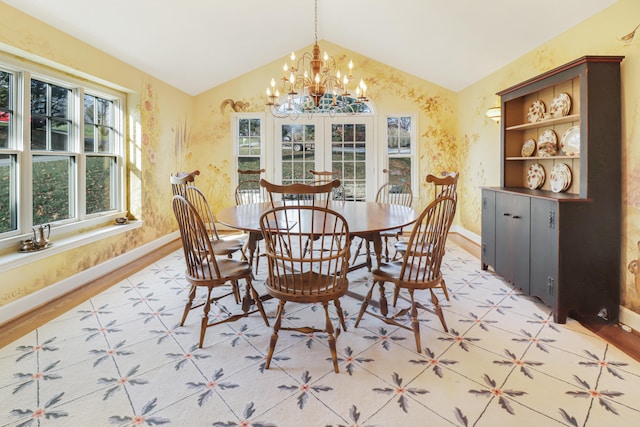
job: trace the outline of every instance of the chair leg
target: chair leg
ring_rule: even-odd
[[[278,332],[280,329],[282,320],[282,316],[284,312],[285,301],[281,300],[278,306],[276,318],[273,328],[273,332],[271,336],[270,343],[266,360],[265,369],[269,369],[272,358],[278,338]]]
[[[410,298],[411,302],[411,309],[410,307],[412,329],[414,334],[414,336],[418,353],[422,353],[421,352],[420,327],[418,317],[417,309],[416,304],[414,298],[414,289],[409,289]]]
[[[196,292],[196,287],[195,285],[191,285],[189,292],[188,299],[187,303],[186,303],[183,314],[180,324],[180,326],[183,326],[186,320],[188,314],[191,309]]]
[[[356,321],[355,326],[357,328],[365,312],[372,297],[372,294],[376,284],[376,282],[374,282],[366,296],[361,305],[361,308],[358,317]]]
[[[340,301],[341,300],[337,299],[333,301],[336,308],[337,313],[339,317],[340,323],[344,331],[346,332],[347,330],[346,324],[343,311],[341,305]]]
[[[444,278],[442,279],[441,280],[441,287],[443,291],[445,297],[447,301],[451,301],[450,300],[448,292]]]
[[[203,315],[201,322],[201,327],[199,344],[199,348],[203,348],[203,344],[204,338],[208,325],[209,313],[211,305],[211,295],[213,287],[209,285],[208,289],[206,302],[204,306]]]
[[[265,322],[266,326],[269,326],[269,322],[266,314],[264,310],[262,302],[257,292],[253,286],[250,278],[247,278],[246,281],[248,290],[250,290],[252,297],[255,302],[256,306],[262,317]]]
[[[381,314],[386,317],[388,314],[388,303],[385,294],[385,288],[384,286],[385,282],[381,281],[379,281],[379,287],[380,299],[379,301]]]
[[[328,335],[328,342],[330,350],[334,368],[334,373],[339,373],[339,369],[338,365],[336,343],[336,337],[334,334],[334,329],[329,314],[328,306],[328,302],[324,301],[322,304],[325,311],[325,322],[326,324],[325,328]]]
[[[351,262],[353,264],[355,264],[355,262],[360,253],[363,243],[364,239],[361,238],[359,243],[354,254],[353,258]]]
[[[434,305],[436,313],[438,316],[445,332],[449,332],[446,324],[441,306],[439,305],[439,301],[432,288],[430,290],[432,302]]]
[[[234,281],[236,280],[232,281],[232,289],[234,297],[236,304],[239,304],[241,299],[240,296],[240,291],[238,281]]]
[[[397,286],[394,287],[393,304],[392,303],[393,307],[396,307],[397,301],[399,297],[400,290],[401,289]]]

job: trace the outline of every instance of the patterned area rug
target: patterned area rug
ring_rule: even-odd
[[[441,299],[450,333],[445,333],[436,316],[426,309],[421,315],[423,352],[417,354],[412,333],[366,315],[358,328],[353,328],[361,301],[347,296],[341,302],[347,318],[347,329],[337,339],[341,373],[333,373],[326,337],[282,332],[270,370],[263,369],[271,331],[257,315],[208,329],[203,350],[197,348],[200,323],[200,310],[192,311],[183,328],[178,325],[189,286],[183,278],[184,264],[181,249],[0,350],[0,425],[5,426],[361,426],[574,426],[637,425],[640,418],[640,364],[570,319],[565,325],[553,324],[549,308],[517,291],[490,272],[481,271],[479,260],[453,244],[449,244],[443,269],[452,301]],[[322,307],[287,304],[286,322],[321,326],[324,321]],[[350,273],[350,290],[363,296],[372,284],[368,271],[361,269]],[[266,264],[263,258],[254,284],[262,294]],[[277,304],[272,300],[264,304],[271,321],[274,317]],[[226,307],[237,311],[232,299]],[[429,304],[426,294],[420,296],[425,305]]]

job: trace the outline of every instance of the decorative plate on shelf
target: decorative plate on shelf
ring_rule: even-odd
[[[557,151],[557,136],[553,130],[548,129],[543,132],[538,139],[537,145],[538,151],[538,156],[543,157],[547,157],[554,156]]]
[[[552,101],[550,107],[550,113],[552,117],[563,117],[568,115],[571,107],[571,99],[568,93],[562,92],[555,97]]]
[[[546,107],[543,101],[539,100],[535,100],[529,108],[527,118],[530,123],[534,123],[542,120],[546,111]]]
[[[536,189],[540,188],[544,184],[545,178],[545,171],[543,167],[540,163],[533,163],[529,168],[527,174],[527,185],[529,189]]]
[[[521,153],[522,157],[528,157],[532,156],[536,149],[536,142],[535,140],[530,138],[525,141],[521,149]]]
[[[550,185],[553,192],[558,193],[567,190],[571,184],[572,176],[569,166],[563,163],[557,163],[552,169],[550,173]]]
[[[576,125],[568,129],[563,135],[561,139],[561,144],[562,150],[565,155],[572,156],[578,156],[580,153],[580,126]]]

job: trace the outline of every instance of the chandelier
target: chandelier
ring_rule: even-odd
[[[312,52],[305,52],[297,59],[294,51],[291,55],[291,62],[283,65],[283,76],[280,80],[282,93],[277,85],[276,81],[273,77],[266,91],[267,97],[266,105],[270,107],[271,113],[277,117],[296,116],[300,114],[328,113],[333,114],[340,113],[353,114],[371,111],[366,104],[367,100],[366,93],[367,87],[362,78],[355,88],[353,82],[353,61],[349,62],[347,70],[344,74],[337,66],[334,58],[328,55],[326,50],[321,58],[318,43],[318,15],[317,0],[315,0],[314,16],[315,34],[315,41]],[[286,101],[280,102],[281,93],[286,94]],[[355,91],[354,95],[350,94],[351,89]]]

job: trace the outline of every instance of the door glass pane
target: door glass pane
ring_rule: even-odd
[[[333,124],[331,129],[332,141],[332,157],[331,170],[338,172],[338,176],[344,188],[346,200],[366,200],[366,125],[362,124],[345,124]]]
[[[70,218],[72,215],[71,202],[73,158],[65,156],[39,156],[37,155],[33,157],[33,224],[38,225]]]
[[[112,157],[87,156],[86,161],[86,213],[90,214],[112,210],[116,208],[114,194],[115,173],[116,159]]]
[[[280,134],[282,169],[282,184],[288,184],[298,182],[313,182],[313,178],[309,171],[315,169],[315,125],[309,124],[289,124],[282,125]]]

